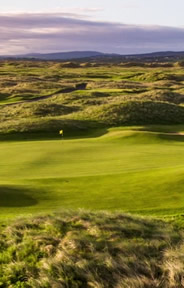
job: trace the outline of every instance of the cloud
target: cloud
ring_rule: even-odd
[[[89,13],[95,13],[104,11],[105,10],[101,7],[63,7],[65,8],[58,7],[58,8],[61,13],[65,12],[66,13],[72,13],[79,14],[86,13],[84,14]],[[58,10],[57,11],[58,13]]]
[[[45,53],[61,51],[84,50],[96,50],[106,52],[111,52],[125,54],[139,53],[156,51],[173,50],[184,50],[184,28],[165,27],[159,26],[127,25],[126,24],[85,20],[74,13],[59,13],[36,13],[0,14],[0,33],[1,37],[0,48],[0,54],[8,54],[38,52]]]

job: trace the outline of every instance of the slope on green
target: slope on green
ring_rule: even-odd
[[[0,208],[0,217],[12,217],[23,214],[30,214],[45,211],[59,210],[65,208],[83,208],[97,210],[118,210],[138,213],[162,215],[177,214],[182,214],[184,207],[183,177],[184,169],[184,137],[182,133],[143,131],[137,129],[113,128],[103,135],[98,137],[40,141],[18,141],[0,142]],[[171,131],[177,127],[170,127]]]

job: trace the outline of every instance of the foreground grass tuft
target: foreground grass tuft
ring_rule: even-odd
[[[47,216],[39,216],[28,219],[22,219],[1,228],[0,239],[0,287],[6,287],[25,288],[32,287],[36,288],[83,287],[108,287],[119,288],[130,287],[134,288],[143,287],[183,287],[182,283],[184,260],[182,254],[183,245],[179,246],[183,235],[172,225],[156,220],[141,218],[121,214],[101,213],[93,213],[81,211],[79,212],[63,212],[59,214]]]

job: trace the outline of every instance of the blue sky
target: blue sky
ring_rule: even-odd
[[[184,0],[83,0],[0,0],[0,19],[0,33],[1,37],[0,48],[0,54],[15,54],[35,52],[41,52],[43,53],[63,51],[82,50],[96,50],[104,52],[112,52],[124,54],[140,53],[157,51],[174,50],[180,51],[184,49],[184,19],[183,15],[184,7]]]

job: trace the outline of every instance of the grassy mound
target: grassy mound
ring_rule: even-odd
[[[130,125],[161,124],[182,124],[184,121],[184,107],[180,106],[170,103],[161,102],[145,101],[127,101],[122,103],[117,104],[105,105],[101,107],[96,108],[91,111],[91,118],[97,121],[105,124],[111,126],[115,126],[125,124]]]
[[[136,76],[135,79],[139,81],[146,81],[151,82],[163,80],[171,80],[182,81],[184,80],[183,75],[179,74],[172,75],[174,74],[170,73],[165,73],[158,71],[160,72],[150,72],[140,75]]]
[[[58,103],[43,101],[35,103],[29,103],[2,107],[0,114],[0,133],[31,132],[43,132],[48,133],[51,131],[57,133],[62,128],[68,131],[78,131],[79,135],[81,131],[94,128],[98,128],[127,125],[167,124],[184,124],[184,107],[176,104],[162,101],[157,101],[143,100],[139,99],[114,103],[97,105],[96,100],[89,102],[89,100],[84,104],[84,103],[69,105],[65,105]],[[101,98],[102,94],[99,94],[95,97]],[[144,96],[145,98],[149,98],[148,96]]]
[[[0,270],[0,287],[9,288],[33,288],[82,287],[80,288],[89,287],[107,288],[122,287],[132,288],[145,287],[160,287],[164,288],[175,287],[183,287],[182,285],[184,262],[181,255],[182,247],[178,245],[182,239],[182,235],[173,225],[165,223],[161,221],[134,217],[121,214],[78,212],[64,212],[59,214],[48,216],[43,216],[22,220],[18,220],[12,224],[2,227],[0,235],[0,261],[1,265]]]
[[[139,98],[144,100],[158,102],[167,102],[169,103],[180,104],[184,103],[184,95],[181,93],[172,92],[172,91],[164,89],[164,90],[159,89],[155,89],[155,90],[150,91],[140,94]]]

